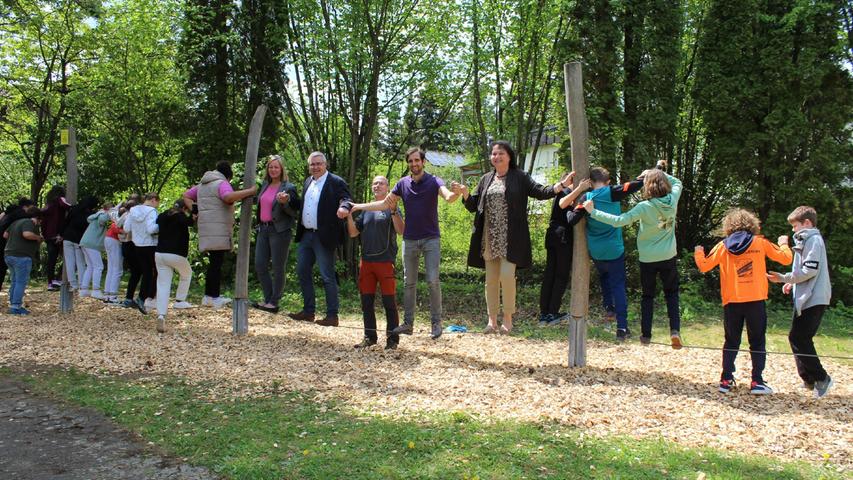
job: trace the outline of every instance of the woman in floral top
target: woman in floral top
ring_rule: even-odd
[[[461,187],[466,209],[475,213],[474,226],[468,256],[468,266],[486,269],[485,294],[489,321],[484,333],[509,333],[512,329],[512,317],[516,310],[516,268],[528,268],[532,262],[532,257],[527,208],[528,197],[543,200],[552,198],[568,186],[563,184],[569,179],[568,175],[552,186],[542,186],[525,173],[517,168],[516,153],[507,141],[498,141],[493,144],[491,155],[492,170],[481,177],[474,193],[469,194],[467,187]],[[503,298],[503,324],[499,329],[497,319],[501,304],[501,294]]]

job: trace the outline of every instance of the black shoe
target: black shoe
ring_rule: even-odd
[[[399,341],[387,340],[384,349],[387,350],[393,350],[397,349]]]
[[[393,329],[391,333],[395,335],[401,335],[399,334],[409,335],[413,335],[413,328],[412,324],[405,323]]]
[[[433,323],[431,329],[431,338],[434,340],[439,338],[442,334],[442,328],[440,320],[439,322]]]
[[[631,336],[630,331],[629,329],[617,329],[616,336],[616,340],[620,342],[623,342],[627,340]]]
[[[146,308],[144,304],[145,300],[140,298],[137,298],[135,302],[135,307],[144,315],[148,314]]]
[[[650,345],[651,341],[651,337],[644,336],[640,336],[640,342],[641,344],[646,346]]]
[[[357,349],[362,349],[367,348],[376,344],[377,340],[366,337],[364,337],[362,341],[358,344],[353,347]]]

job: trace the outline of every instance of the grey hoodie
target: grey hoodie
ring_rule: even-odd
[[[797,315],[801,315],[802,310],[818,305],[829,305],[831,296],[831,288],[825,244],[819,230],[815,228],[801,230],[793,235],[794,241],[794,258],[791,272],[783,275],[784,282],[793,284],[793,295],[794,307]]]

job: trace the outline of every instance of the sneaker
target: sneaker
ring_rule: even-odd
[[[735,379],[724,379],[720,381],[718,391],[722,393],[727,393],[731,391],[736,385]]]
[[[113,296],[108,298],[104,301],[106,305],[111,306],[123,306],[123,303],[117,297]]]
[[[353,347],[356,349],[362,349],[367,348],[371,346],[376,345],[377,342],[378,341],[367,337],[364,337],[362,341],[358,344]]]
[[[540,327],[544,327],[550,325],[550,323],[553,319],[554,317],[552,314],[542,313],[539,318],[538,326]]]
[[[103,300],[105,297],[100,290],[94,290],[96,291],[92,291],[90,295],[91,297],[92,298],[100,300]]]
[[[156,330],[160,333],[164,333],[166,331],[165,326],[165,319],[164,315],[158,315],[157,322]]]
[[[828,392],[834,384],[832,379],[828,374],[825,380],[815,382],[814,387],[814,396],[818,399],[824,397]]]
[[[570,319],[571,315],[569,312],[560,312],[556,314],[552,314],[553,318],[553,322],[548,325],[555,325],[562,322],[567,320]]]
[[[774,393],[771,387],[767,385],[762,381],[751,381],[750,394],[755,395],[769,395]]]
[[[153,298],[147,298],[144,302],[144,307],[145,305],[146,309],[156,308],[156,300]]]
[[[622,342],[626,341],[631,336],[630,331],[629,329],[617,329],[616,336],[617,341]]]
[[[434,340],[439,338],[442,334],[442,326],[440,321],[432,324],[431,333],[431,338]]]
[[[384,350],[393,350],[397,349],[399,341],[390,340],[390,339],[386,341],[386,346],[385,344]]]
[[[82,288],[79,292],[79,297],[81,298],[90,296],[90,294],[89,290],[82,290]]]
[[[29,315],[30,311],[22,307],[13,307],[8,310],[9,315],[10,314],[15,315]]]
[[[201,306],[213,306],[213,297],[211,297],[206,295],[202,297]]]
[[[172,307],[176,309],[187,309],[192,308],[195,306],[194,305],[186,301],[177,301],[173,303]]]
[[[650,345],[651,341],[651,337],[644,336],[640,336],[639,339],[641,344],[645,346],[646,346]]]
[[[413,331],[413,327],[412,324],[404,323],[392,330],[392,334],[397,335],[403,334],[406,335],[412,335]]]
[[[803,381],[802,386],[804,388],[807,390],[813,391],[815,388],[815,383],[811,383],[806,381]]]
[[[671,330],[671,347],[676,350],[680,350],[683,346],[679,331],[675,330]]]
[[[121,302],[121,306],[125,307],[126,308],[136,308],[136,304],[134,300],[127,298],[126,298]]]
[[[232,299],[228,297],[224,297],[220,296],[221,297],[217,297],[212,300],[212,306],[214,309],[218,309],[223,307],[231,303]]]
[[[47,287],[47,291],[57,291],[60,289],[60,285],[57,285],[56,282],[50,282]]]
[[[140,298],[134,301],[135,305],[135,306],[143,315],[147,314],[147,311],[144,300]]]

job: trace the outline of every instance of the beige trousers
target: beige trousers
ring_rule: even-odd
[[[485,267],[486,276],[485,281],[485,293],[487,306],[487,310],[489,317],[497,317],[500,310],[501,302],[501,292],[503,297],[503,309],[504,315],[513,315],[516,311],[516,276],[515,278],[516,265],[502,257],[491,260],[485,260]]]

